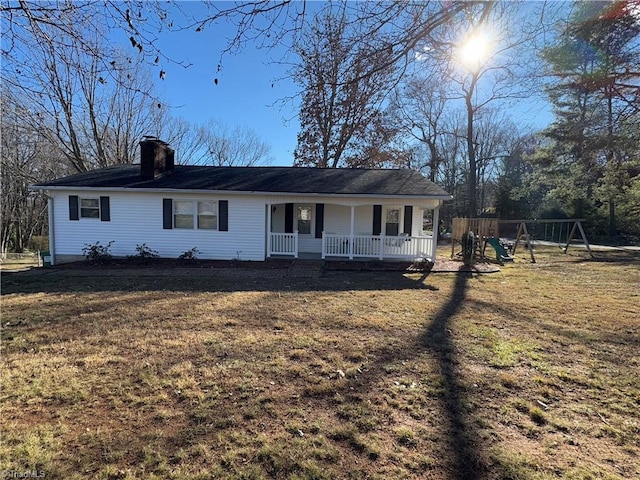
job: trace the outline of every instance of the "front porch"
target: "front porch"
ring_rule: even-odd
[[[289,233],[275,233],[271,232],[267,257],[278,256],[290,256],[307,259],[347,258],[351,260],[357,259],[400,260],[433,260],[435,257],[433,236],[414,236],[402,235],[398,236],[372,235],[341,235],[322,232],[321,252],[299,252],[299,232]]]
[[[370,260],[431,261],[435,260],[436,246],[433,234],[434,226],[438,225],[438,215],[440,202],[418,205],[396,204],[368,204],[364,205],[316,204],[302,202],[298,203],[276,203],[267,205],[266,257],[282,257],[347,260]]]

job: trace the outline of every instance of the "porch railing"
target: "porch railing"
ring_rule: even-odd
[[[271,232],[269,245],[268,256],[274,255],[292,255],[296,258],[298,258],[298,232],[290,233],[275,233]]]
[[[433,250],[433,237],[429,236],[414,237],[410,236],[360,235],[344,235],[330,234],[323,232],[322,241],[322,258],[329,256],[345,257],[352,259],[357,257],[382,259],[387,258],[404,258],[408,259],[431,258]]]

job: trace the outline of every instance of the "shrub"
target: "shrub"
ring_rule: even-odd
[[[201,252],[196,248],[198,247],[193,247],[193,248],[182,253],[178,258],[180,260],[186,261],[197,260],[197,255]]]
[[[86,260],[93,264],[101,265],[110,263],[112,259],[110,248],[114,241],[110,241],[107,245],[101,245],[99,241],[93,244],[85,244],[85,246],[82,250],[84,257],[85,255]]]
[[[33,235],[30,239],[27,246],[28,246],[29,250],[34,251],[45,251],[49,250],[49,236],[37,236]]]
[[[147,264],[156,259],[160,257],[159,252],[150,248],[146,243],[136,245],[136,250],[137,254],[129,256],[127,258],[136,262],[137,263]]]

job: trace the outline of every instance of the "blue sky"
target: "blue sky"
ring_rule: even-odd
[[[157,45],[166,57],[192,65],[188,68],[165,61],[161,67],[167,72],[164,80],[159,80],[158,73],[154,74],[161,98],[172,107],[173,113],[197,124],[205,124],[211,119],[222,120],[231,127],[242,125],[249,127],[263,140],[268,142],[272,148],[273,165],[292,165],[299,127],[297,116],[298,104],[296,100],[284,104],[279,100],[295,95],[297,89],[291,80],[281,79],[285,74],[285,69],[272,63],[282,55],[282,51],[268,51],[249,46],[236,54],[225,54],[221,71],[217,71],[221,52],[226,47],[227,38],[235,32],[234,27],[226,25],[212,25],[199,32],[192,31],[172,32],[161,37]],[[199,2],[183,2],[180,7],[187,12],[203,10]],[[213,83],[216,77],[219,83]]]
[[[218,71],[221,53],[227,45],[227,40],[236,32],[233,25],[217,24],[208,26],[198,33],[193,29],[187,31],[169,32],[160,36],[157,45],[165,56],[174,61],[191,65],[187,68],[169,61],[162,61],[162,69],[166,71],[165,80],[159,80],[159,67],[154,74],[161,98],[172,107],[173,114],[197,124],[205,124],[211,119],[221,120],[231,127],[246,126],[254,130],[259,137],[271,144],[272,165],[292,165],[299,127],[297,87],[291,80],[285,78],[287,69],[273,62],[281,59],[287,51],[283,49],[270,51],[249,45],[236,54],[225,54],[222,61],[222,69]],[[520,126],[532,128],[545,127],[551,119],[548,105],[543,101],[522,101],[508,112]],[[187,14],[199,18],[206,17],[206,11],[200,2],[181,2],[180,7]],[[124,45],[129,41],[123,38]]]

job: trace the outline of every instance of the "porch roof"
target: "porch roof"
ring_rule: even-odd
[[[402,169],[330,169],[291,167],[222,167],[178,165],[170,172],[154,179],[142,179],[139,165],[118,165],[58,179],[33,186],[33,188],[62,189],[81,188],[106,189],[177,190],[193,190],[259,193],[351,195],[384,196],[411,196],[447,199],[451,198],[450,194],[414,170]]]

